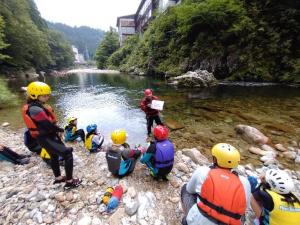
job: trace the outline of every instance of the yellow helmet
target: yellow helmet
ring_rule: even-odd
[[[220,143],[213,146],[213,148],[211,150],[212,156],[214,156],[215,157],[217,161],[217,165],[223,168],[236,168],[238,165],[240,161],[240,154],[238,150],[234,147],[229,144],[224,143]]]
[[[67,123],[69,124],[73,121],[78,119],[75,117],[70,117],[67,119]]]
[[[125,143],[126,139],[126,131],[123,129],[119,129],[114,131],[111,133],[111,138],[114,144],[119,144],[121,145]]]
[[[37,81],[33,82],[31,82],[27,87],[27,95],[32,99],[36,99],[41,95],[49,95],[51,94],[51,90],[50,86],[45,83]]]

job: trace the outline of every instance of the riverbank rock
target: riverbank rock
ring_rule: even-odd
[[[265,156],[267,153],[267,151],[265,151],[257,147],[255,147],[251,146],[249,149],[250,152],[254,154],[260,155],[261,156]]]
[[[209,71],[203,70],[197,70],[195,71],[190,71],[180,76],[174,77],[169,79],[169,83],[172,85],[184,87],[192,87],[190,88],[197,87],[209,87],[218,85],[218,81],[217,80],[212,73],[207,72]]]
[[[241,125],[237,125],[235,128],[236,133],[242,136],[243,139],[249,143],[261,144],[265,144],[268,143],[269,139],[268,137],[267,137],[261,132],[257,129],[253,127],[246,125],[245,125],[239,124]]]
[[[112,176],[105,176],[108,172],[104,151],[97,154],[88,154],[82,145],[77,143],[67,143],[74,148],[74,176],[84,179],[82,185],[75,189],[67,191],[63,189],[64,184],[53,185],[53,175],[51,169],[36,155],[32,155],[30,162],[27,166],[16,165],[6,162],[0,162],[0,224],[27,224],[31,225],[42,224],[75,225],[79,224],[86,225],[157,225],[180,224],[183,214],[180,204],[180,191],[182,186],[187,183],[195,170],[201,165],[210,166],[210,161],[197,149],[202,149],[201,143],[197,148],[179,150],[175,152],[175,162],[173,170],[168,176],[169,182],[155,181],[150,177],[147,169],[144,165],[137,163],[134,172],[120,180]],[[104,204],[100,204],[101,198],[107,187],[122,184],[125,191],[118,207],[113,214],[106,214]],[[23,131],[12,132],[8,129],[0,129],[0,143],[5,143],[16,152],[24,154],[29,154],[23,144]],[[263,163],[267,166],[256,168],[252,165],[239,166],[239,170],[242,175],[252,175],[257,177],[269,168],[276,168],[280,166],[274,158],[270,157]],[[300,196],[300,172],[290,171],[295,183],[295,195]],[[247,224],[252,224],[252,220],[247,216]],[[274,154],[272,150],[265,155]],[[64,175],[63,167],[61,169]]]
[[[198,149],[194,148],[190,149],[184,149],[182,150],[182,154],[187,156],[195,163],[199,165],[204,165],[209,164],[209,160],[203,155],[202,155]]]

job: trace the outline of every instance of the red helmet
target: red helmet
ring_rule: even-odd
[[[154,130],[154,137],[158,140],[164,140],[168,138],[169,132],[168,128],[164,126],[160,125],[159,125],[155,127]]]
[[[144,95],[147,96],[152,96],[153,93],[151,89],[147,89],[144,91]]]

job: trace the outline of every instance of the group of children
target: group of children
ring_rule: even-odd
[[[65,146],[61,138],[61,133],[64,132],[64,142],[83,141],[86,149],[91,153],[96,153],[100,151],[105,151],[109,171],[115,176],[121,178],[133,172],[137,159],[141,158],[140,161],[150,169],[150,174],[156,179],[160,179],[167,180],[167,176],[172,170],[174,159],[174,145],[168,139],[168,129],[160,123],[154,129],[154,138],[151,142],[147,150],[140,148],[131,149],[126,142],[127,135],[125,130],[122,129],[113,131],[111,135],[112,144],[104,149],[103,147],[104,137],[98,131],[96,124],[91,124],[86,127],[86,134],[83,129],[77,129],[77,117],[71,117],[67,119],[67,124],[64,129],[58,126],[55,113],[50,106],[45,103],[49,100],[51,92],[51,87],[42,82],[33,82],[28,85],[27,90],[28,99],[27,104],[23,106],[22,113],[23,118],[28,130],[24,133],[24,141],[28,149],[40,155],[51,167],[55,176],[55,183],[66,182],[65,189],[77,187],[81,184],[81,179],[73,179],[73,148]],[[66,172],[66,176],[61,176],[59,165],[62,161]],[[147,104],[142,109],[148,112],[151,105]],[[145,93],[146,99],[152,98],[152,93]],[[158,113],[155,113],[154,117],[158,117]],[[149,116],[147,116],[147,124],[149,120]],[[151,127],[153,123],[152,117],[151,119]]]
[[[168,139],[168,130],[165,126],[159,125],[154,128],[154,136],[155,140],[151,142],[147,150],[137,147],[131,150],[130,147],[126,142],[127,135],[125,130],[121,129],[113,131],[111,134],[111,138],[112,144],[105,149],[103,147],[104,137],[98,132],[96,124],[89,124],[86,129],[87,134],[81,129],[77,129],[77,118],[73,117],[68,119],[68,123],[65,129],[64,137],[66,142],[77,140],[85,142],[85,148],[91,153],[96,153],[100,151],[106,151],[106,157],[109,171],[114,175],[120,178],[125,176],[133,172],[137,160],[143,155],[140,161],[150,169],[150,174],[156,179],[161,179],[167,180],[167,176],[172,170],[174,159],[174,146]]]
[[[182,187],[181,198],[185,216],[182,221],[183,225],[216,224],[228,224],[237,225],[241,224],[247,208],[252,207],[256,215],[260,219],[259,223],[264,225],[271,224],[280,225],[284,224],[291,225],[298,225],[300,220],[300,203],[298,198],[292,193],[294,186],[293,182],[289,176],[280,170],[274,170],[268,171],[261,185],[257,186],[256,179],[246,179],[238,175],[234,170],[240,164],[240,155],[237,149],[227,143],[221,143],[214,146],[211,151],[214,164],[210,167],[201,167],[196,170],[187,184]],[[96,124],[92,124],[87,127],[87,134],[82,130],[77,130],[77,118],[69,118],[65,130],[59,127],[54,113],[50,106],[45,104],[50,97],[51,89],[47,84],[40,82],[33,82],[27,87],[28,101],[23,108],[23,116],[30,138],[36,142],[34,145],[26,145],[41,154],[43,150],[49,154],[51,167],[55,176],[54,183],[65,182],[65,189],[78,187],[82,181],[73,177],[73,148],[68,147],[61,141],[59,133],[64,132],[66,142],[75,140],[80,138],[85,143],[85,147],[92,153],[101,150],[104,139],[102,135],[98,133]],[[146,114],[148,135],[152,134],[150,128],[155,120],[158,124],[153,131],[154,137],[146,151],[142,149],[131,149],[126,142],[127,132],[123,129],[112,131],[111,136],[112,144],[105,150],[108,169],[114,176],[121,178],[133,172],[138,159],[149,168],[152,178],[167,180],[167,175],[171,172],[174,162],[174,146],[168,138],[169,130],[161,123],[158,112],[151,110],[151,101],[154,97],[151,90],[145,90],[145,97],[141,103],[141,107]],[[59,165],[60,158],[64,163],[66,176],[61,176]]]

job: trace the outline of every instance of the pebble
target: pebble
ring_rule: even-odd
[[[66,199],[63,192],[61,192],[55,195],[55,199],[60,202],[66,201],[64,200]]]
[[[283,157],[294,160],[295,158],[296,160],[297,154],[297,153],[293,151],[286,151],[288,152],[283,152]]]
[[[84,215],[77,223],[77,225],[90,225],[92,222],[92,220],[90,216]]]
[[[133,187],[129,187],[127,193],[131,198],[135,198],[137,194],[135,188]]]
[[[11,124],[7,122],[3,122],[5,123],[2,123],[2,127],[6,127],[10,125]]]
[[[275,147],[276,149],[282,152],[283,152],[287,151],[287,147],[286,149],[282,144],[276,144]]]
[[[186,164],[182,163],[178,163],[175,165],[178,170],[184,172],[184,173],[188,173],[189,171],[189,169]]]
[[[169,197],[169,200],[173,203],[178,203],[180,200],[180,198],[178,197]]]

